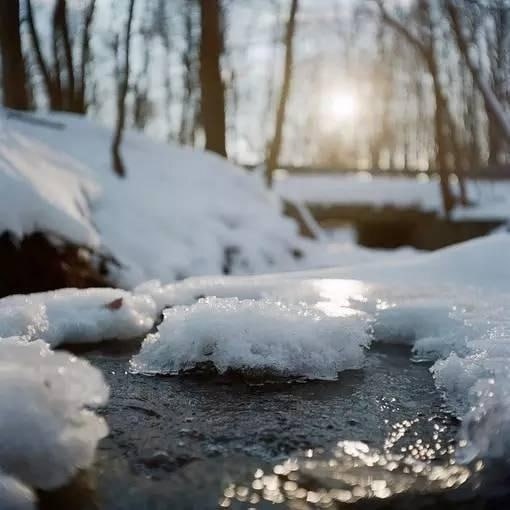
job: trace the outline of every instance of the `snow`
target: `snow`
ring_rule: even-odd
[[[51,292],[11,296],[0,299],[0,337],[19,336],[26,340],[41,338],[54,347],[64,343],[87,343],[113,339],[120,340],[133,339],[144,335],[153,327],[157,312],[156,305],[151,297],[146,295],[135,295],[123,290],[102,288],[81,290],[73,289],[64,289]]]
[[[510,235],[505,232],[474,239],[433,252],[420,254],[412,253],[399,256],[355,266],[325,269],[300,273],[301,277],[344,278],[358,279],[387,285],[401,283],[410,287],[417,284],[425,284],[434,282],[440,285],[454,285],[469,286],[491,290],[508,291],[510,279],[510,264],[508,264],[508,255],[510,251]]]
[[[0,472],[0,508],[3,510],[36,510],[35,501],[35,497],[32,491],[14,478],[3,475]]]
[[[120,179],[112,172],[109,146],[112,132],[90,120],[70,114],[54,113],[37,117],[61,125],[61,129],[5,118],[0,126],[0,187],[3,193],[0,208],[0,232],[7,230],[19,237],[38,231],[48,232],[66,241],[95,248],[115,258],[120,264],[112,276],[116,285],[131,287],[154,278],[167,282],[193,275],[223,273],[227,268],[234,273],[256,273],[293,268],[296,262],[293,253],[296,249],[303,251],[308,243],[298,236],[295,222],[283,216],[279,198],[266,190],[261,178],[237,167],[214,154],[155,142],[136,132],[126,132],[122,148],[128,178]]]
[[[76,162],[69,159],[61,152],[51,150],[32,137],[6,129],[4,120],[4,126],[0,125],[0,188],[3,192],[0,207],[0,232],[8,231],[19,237],[38,231],[53,235],[72,243],[95,247],[99,246],[99,237],[94,227],[90,216],[89,203],[98,194],[98,187],[93,181],[80,174],[80,170]]]
[[[107,434],[107,427],[103,419],[97,416],[92,409],[105,404],[108,398],[108,388],[103,379],[102,374],[88,363],[63,352],[52,352],[44,341],[22,342],[17,338],[0,340],[0,471],[4,474],[17,479],[28,486],[43,489],[53,489],[66,483],[81,469],[87,468],[93,461],[97,442]],[[13,490],[20,494],[22,487],[16,488],[8,480],[6,485],[0,485],[3,498],[13,496]],[[6,481],[2,474],[0,482]],[[19,505],[12,508],[25,508]]]
[[[263,375],[317,379],[335,379],[340,371],[361,367],[364,358],[363,349],[370,341],[362,320],[349,317],[333,318],[321,311],[302,304],[287,304],[269,299],[251,300],[214,298],[200,299],[196,304],[169,309],[164,312],[164,319],[156,333],[148,336],[143,343],[140,353],[132,359],[131,366],[134,373],[157,374],[177,374],[188,371],[210,361],[221,375],[228,370]]]
[[[501,457],[510,451],[510,266],[510,233],[499,233],[429,253],[415,253],[401,256],[398,260],[385,259],[337,268],[251,277],[199,277],[164,286],[156,282],[149,282],[135,291],[149,293],[160,306],[174,306],[165,315],[157,333],[147,338],[139,355],[133,359],[134,370],[146,373],[174,373],[211,358],[221,370],[261,368],[261,363],[250,351],[268,342],[283,349],[275,366],[281,374],[296,372],[307,377],[330,376],[335,372],[330,363],[342,358],[339,351],[345,339],[342,333],[346,320],[359,348],[373,342],[405,343],[411,347],[415,359],[433,362],[432,373],[453,412],[462,418],[460,460],[468,461],[477,456]],[[294,356],[296,344],[303,348],[304,360],[315,359],[317,363],[299,367]],[[314,325],[305,325],[316,313],[322,318]],[[328,326],[322,333],[318,325]],[[355,366],[363,365],[360,357]],[[267,358],[273,361],[274,351]]]
[[[323,174],[284,176],[275,181],[275,191],[284,198],[309,205],[322,205],[369,206],[377,208],[392,207],[404,209],[417,209],[427,212],[442,212],[442,202],[437,179],[421,174],[415,179],[404,177],[373,176],[365,172],[330,175]],[[490,220],[497,221],[510,219],[510,181],[468,180],[466,184],[469,199],[474,205],[467,208],[458,208],[453,211],[452,219]]]

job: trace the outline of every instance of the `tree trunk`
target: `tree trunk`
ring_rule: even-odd
[[[477,63],[472,57],[470,53],[469,42],[465,34],[462,19],[462,15],[454,0],[448,0],[447,6],[452,28],[459,51],[472,75],[474,82],[482,95],[488,116],[492,116],[494,122],[499,128],[502,135],[506,141],[510,141],[510,118],[507,114],[490,85],[485,79]]]
[[[201,105],[202,121],[205,137],[205,148],[226,157],[226,130],[225,107],[225,88],[221,76],[220,60],[223,49],[223,30],[221,18],[221,0],[201,0],[201,28],[200,61]]]
[[[66,0],[57,0],[54,9],[53,27],[54,29],[54,56],[55,60],[60,67],[60,58],[62,58],[66,78],[65,85],[61,85],[62,91],[63,109],[67,111],[74,111],[75,85],[75,79],[72,46],[69,31],[67,16],[67,7]],[[62,50],[63,56],[59,55]]]
[[[293,63],[293,43],[296,25],[296,16],[298,9],[298,0],[291,0],[290,10],[286,28],[284,43],[285,45],[285,60],[282,86],[276,114],[275,123],[274,135],[269,147],[266,168],[266,179],[268,187],[272,186],[274,170],[277,168],[282,144],[285,115],[290,89],[292,79]]]
[[[129,0],[129,4],[128,17],[126,25],[124,53],[124,65],[121,74],[120,81],[117,88],[117,116],[115,129],[111,147],[113,170],[120,178],[126,175],[125,167],[120,152],[120,147],[122,140],[125,125],[126,111],[126,98],[128,90],[130,67],[130,51],[131,31],[134,7],[135,0]]]
[[[74,105],[74,111],[77,113],[85,114],[87,109],[86,94],[86,77],[87,67],[91,59],[90,50],[90,29],[93,19],[95,8],[95,0],[91,0],[84,15],[83,29],[81,41],[81,53],[80,70],[78,78],[78,82],[75,90]]]
[[[436,170],[439,172],[440,186],[444,212],[448,216],[454,205],[454,198],[450,187],[448,167],[448,151],[447,147],[449,138],[449,131],[447,123],[447,103],[440,84],[437,70],[430,69],[433,80],[433,87],[436,106],[434,118],[434,128],[436,147],[436,156],[435,160]]]
[[[2,79],[3,101],[4,106],[15,109],[24,110],[28,109],[30,105],[27,90],[27,78],[21,46],[19,4],[19,0],[9,0],[4,2],[0,10],[0,47],[2,63]]]

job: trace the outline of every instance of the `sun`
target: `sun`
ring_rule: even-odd
[[[354,94],[347,92],[339,92],[334,94],[330,98],[330,115],[336,120],[352,120],[356,115],[358,111],[358,104],[356,96]]]
[[[354,121],[359,113],[359,102],[358,98],[353,92],[346,90],[333,90],[323,95],[321,99],[321,116],[325,125],[332,127],[336,126],[340,123],[345,123]]]

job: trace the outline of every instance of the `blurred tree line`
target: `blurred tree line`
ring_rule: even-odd
[[[4,0],[0,7],[0,33],[2,102],[9,109],[24,110],[40,108],[99,116],[114,126],[112,141],[112,167],[120,176],[126,172],[121,155],[122,134],[127,125],[175,142],[205,148],[243,163],[265,162],[267,182],[271,184],[275,168],[285,165],[354,169],[431,170],[439,175],[446,210],[467,199],[463,182],[474,170],[497,176],[509,162],[510,118],[510,0],[257,0],[25,0]],[[328,119],[327,103],[337,88],[352,88],[359,106],[355,118]]]

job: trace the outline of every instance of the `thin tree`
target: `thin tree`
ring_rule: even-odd
[[[200,53],[201,114],[201,118],[205,136],[205,148],[226,157],[225,88],[221,75],[221,69],[220,62],[223,51],[223,28],[221,8],[221,0],[201,0],[200,6],[201,30]]]
[[[0,47],[2,63],[2,79],[3,101],[4,106],[15,109],[25,110],[29,108],[29,95],[27,89],[27,76],[22,51],[20,31],[20,17],[19,13],[20,9],[19,0],[9,0],[4,2],[0,10]]]
[[[124,60],[122,69],[119,69],[119,80],[117,86],[117,116],[115,129],[111,147],[113,170],[120,177],[126,176],[125,166],[120,153],[120,146],[122,141],[126,117],[126,98],[128,90],[130,69],[130,54],[131,32],[135,0],[129,0],[128,16],[125,31],[124,54]]]
[[[85,88],[86,78],[86,68],[90,60],[90,30],[93,18],[95,6],[95,0],[90,1],[84,12],[82,37],[81,44],[80,62],[75,67],[72,38],[70,34],[67,12],[67,0],[56,0],[53,10],[51,27],[52,31],[51,35],[52,49],[52,63],[48,62],[43,52],[34,16],[31,0],[26,0],[26,19],[29,34],[35,56],[35,60],[41,74],[49,104],[51,110],[60,111],[67,111],[84,114],[86,110]],[[79,71],[79,76],[76,75],[76,67]]]
[[[91,60],[90,39],[91,35],[90,32],[95,10],[96,0],[90,0],[88,6],[85,10],[81,40],[81,58],[79,68],[79,73],[75,90],[74,106],[75,105],[74,111],[78,113],[85,113],[87,109],[86,90],[86,85],[87,67]]]
[[[272,186],[274,172],[277,167],[281,150],[286,109],[290,92],[293,68],[293,46],[296,27],[296,17],[298,10],[298,0],[291,0],[289,14],[284,38],[285,54],[283,80],[275,118],[274,134],[269,146],[266,167],[266,180],[268,187]]]
[[[447,7],[457,46],[472,76],[474,82],[482,95],[487,113],[497,125],[507,141],[510,141],[510,117],[504,109],[496,94],[488,82],[484,77],[479,65],[470,51],[471,42],[465,30],[463,19],[463,14],[457,2],[453,0],[447,0]]]
[[[440,186],[444,212],[448,215],[455,203],[454,197],[450,187],[448,171],[448,141],[454,133],[450,131],[454,126],[448,104],[448,100],[443,90],[440,79],[439,65],[434,44],[434,24],[430,10],[432,6],[427,2],[422,4],[427,26],[427,33],[419,36],[413,33],[410,28],[388,12],[383,0],[376,0],[383,20],[397,31],[415,49],[422,58],[431,77],[435,101],[434,127],[436,146],[436,166],[439,173]],[[459,180],[463,177],[460,171]]]

